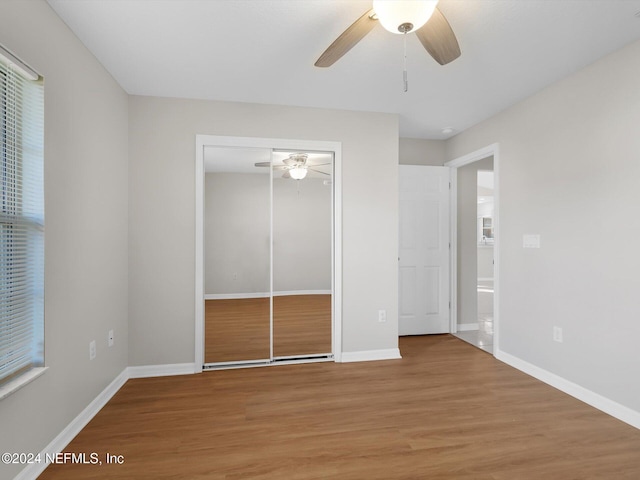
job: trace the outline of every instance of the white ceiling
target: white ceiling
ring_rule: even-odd
[[[640,0],[441,0],[439,6],[456,33],[463,55],[447,66],[440,66],[427,54],[415,36],[407,39],[409,92],[403,93],[402,80],[403,37],[386,32],[380,25],[333,66],[324,70],[312,64],[340,33],[372,6],[370,0],[47,0],[52,7],[129,94],[207,99],[398,113],[400,118],[400,134],[404,137],[442,139],[466,129],[590,63],[640,37]],[[442,134],[444,127],[453,127],[454,133]]]

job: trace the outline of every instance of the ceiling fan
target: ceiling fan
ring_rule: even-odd
[[[324,175],[330,176],[330,174],[314,168],[315,167],[329,165],[332,163],[322,163],[318,164],[308,162],[308,154],[304,153],[291,153],[289,157],[282,160],[283,165],[273,165],[273,170],[285,170],[281,178],[291,178],[296,180],[300,180],[304,179],[309,171]],[[268,167],[272,166],[272,162],[259,162],[254,164],[257,167]]]
[[[446,65],[460,56],[461,52],[455,35],[448,22],[442,13],[437,7],[438,0],[374,0],[372,9],[361,16],[334,41],[316,61],[315,66],[320,67],[328,67],[332,65],[344,55],[361,40],[380,22],[384,28],[393,33],[400,34],[405,34],[414,32],[424,47],[439,64]]]

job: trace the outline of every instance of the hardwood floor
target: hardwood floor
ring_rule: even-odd
[[[270,355],[270,305],[269,298],[256,298],[252,299],[232,299],[210,300],[205,301],[205,363],[220,362],[234,362],[244,360],[268,359]]]
[[[331,340],[331,295],[296,295],[294,296],[280,296],[274,297],[274,356],[285,356],[332,353]]]
[[[640,431],[588,406],[504,364],[451,335],[400,338],[401,360],[342,364],[319,363],[207,372],[197,375],[130,380],[64,451],[124,455],[123,465],[50,465],[40,479],[209,479],[213,480],[320,479],[460,479],[467,480],[562,479],[640,479]]]
[[[256,298],[252,299],[209,300],[205,301],[205,362],[232,362],[246,360],[269,359],[270,353],[269,298]],[[292,295],[274,297],[274,356],[288,356],[331,353],[331,295]]]

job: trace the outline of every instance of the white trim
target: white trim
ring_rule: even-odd
[[[0,45],[0,58],[3,62],[11,67],[15,70],[19,72],[23,76],[29,80],[33,81],[37,81],[41,76],[32,68],[20,59],[9,50],[4,47]]]
[[[342,362],[342,143],[336,143],[336,148],[334,148],[334,164],[333,193],[332,198],[333,202],[332,243],[332,288],[333,292],[332,299],[333,326],[332,337],[333,341],[332,348],[335,362]]]
[[[494,281],[494,277],[478,277],[477,280],[482,282],[493,281]]]
[[[450,330],[452,334],[457,333],[457,318],[458,314],[457,303],[457,212],[458,208],[457,203],[457,168],[451,168],[450,177],[450,241]]]
[[[205,294],[204,297],[205,300],[215,300],[238,299],[268,298],[270,293],[266,292],[256,292],[254,293],[240,293],[218,294]]]
[[[146,378],[166,376],[183,375],[198,373],[202,369],[197,369],[195,364],[191,363],[183,363],[179,364],[150,365],[140,366],[130,366],[127,368],[128,378],[132,379],[135,378]]]
[[[272,296],[283,296],[306,295],[329,295],[333,292],[329,289],[330,290],[306,290],[284,291],[274,291]]]
[[[457,330],[458,332],[467,331],[472,331],[479,330],[479,323],[467,323],[463,324],[457,324]]]
[[[284,365],[291,365],[311,363],[331,362],[335,362],[335,358],[320,355],[316,356],[315,355],[311,355],[304,358],[298,358],[276,357],[269,366]]]
[[[403,358],[401,357],[399,348],[394,348],[390,349],[349,352],[343,352],[342,355],[341,362],[346,363],[355,362],[370,361],[399,359]]]
[[[333,202],[333,238],[332,285],[333,289],[332,302],[333,317],[332,348],[335,361],[339,363],[342,352],[342,206],[341,174],[342,170],[341,142],[249,137],[234,137],[197,134],[195,141],[196,145],[195,186],[195,344],[195,367],[197,372],[201,371],[204,364],[204,202],[204,146],[237,147],[246,147],[285,150],[321,151],[334,152]]]
[[[41,452],[42,463],[38,463],[30,464],[21,471],[13,480],[20,480],[35,479],[46,469],[49,464],[46,460],[48,455],[60,453],[73,439],[92,419],[118,391],[125,383],[128,379],[128,368],[126,368],[90,403],[90,404],[63,429]]]
[[[205,366],[203,369],[204,372],[222,370],[243,369],[265,367],[272,366],[271,361],[268,359],[253,361],[255,360],[245,361],[241,362],[243,363],[231,362],[219,362],[207,364]]]
[[[230,299],[268,298],[269,296],[269,292],[256,292],[254,293],[241,293],[219,294],[205,294],[205,300]],[[284,296],[307,295],[330,295],[332,290],[297,290],[295,291],[283,291],[273,292],[273,296]]]
[[[269,190],[269,238],[269,292],[272,294],[274,291],[274,221],[274,169],[270,167]],[[270,348],[269,358],[271,361],[274,357],[274,305],[273,294],[269,296],[269,350]],[[274,152],[272,148],[270,156],[271,165],[274,163]]]
[[[0,387],[0,400],[4,399],[21,388],[25,386],[43,374],[49,367],[37,367],[31,369],[8,382]]]
[[[494,188],[494,218],[493,222],[495,236],[494,245],[494,287],[493,340],[494,352],[499,351],[499,309],[500,305],[499,298],[500,248],[499,192],[500,148],[499,143],[495,143],[445,163],[445,166],[452,167],[451,184],[451,237],[451,304],[451,332],[456,334],[457,324],[457,204],[457,168],[461,167],[488,157],[493,156]]]
[[[583,387],[559,376],[505,352],[497,350],[495,355],[497,359],[543,382],[565,393],[634,427],[640,429],[640,413]]]
[[[205,137],[196,135],[195,187],[195,300],[195,357],[196,371],[202,371],[202,367],[204,363],[204,316],[205,312],[204,297],[204,184],[205,180],[204,167],[204,155]]]
[[[475,162],[491,156],[495,156],[496,153],[499,152],[499,143],[495,143],[475,151],[447,162],[444,165],[448,167],[456,168],[464,166]],[[494,189],[497,183],[495,179],[495,164],[494,167]]]

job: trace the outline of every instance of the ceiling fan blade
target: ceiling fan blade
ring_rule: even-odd
[[[332,65],[344,55],[370,32],[377,23],[377,19],[371,18],[374,14],[373,8],[363,15],[349,27],[331,44],[319,58],[314,65],[318,67],[328,67]]]
[[[446,65],[459,57],[461,53],[459,45],[455,35],[448,22],[440,10],[436,7],[433,14],[427,23],[415,32],[417,36],[424,47],[435,60],[441,65]]]
[[[307,163],[307,166],[312,167],[322,166],[331,165],[331,162],[329,162],[327,163],[318,164],[314,163]]]
[[[258,162],[253,165],[256,167],[270,167],[272,166],[271,162]],[[287,166],[283,165],[273,165],[273,169],[276,170],[281,170],[287,168]]]
[[[291,178],[289,171],[290,170],[286,170],[282,176],[282,178],[288,179]]]
[[[319,170],[313,169],[315,168],[308,168],[310,167],[306,168],[310,171],[311,171],[322,174],[330,176],[332,174],[324,172],[323,172]]]

